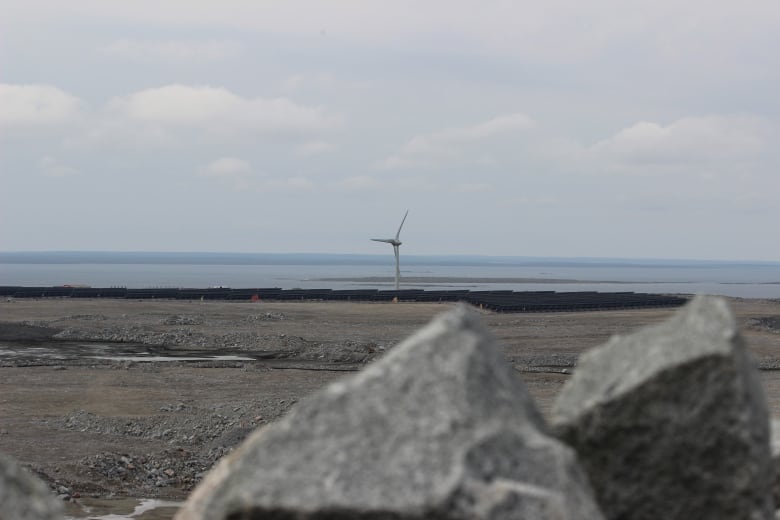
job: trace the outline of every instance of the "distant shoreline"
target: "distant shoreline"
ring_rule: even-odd
[[[430,276],[422,277],[401,277],[402,283],[419,284],[452,283],[497,284],[613,284],[641,284],[670,283],[672,282],[643,281],[586,280],[570,279],[544,278],[489,277],[442,277]],[[378,276],[371,276],[367,277],[333,277],[313,278],[308,281],[337,282],[372,283],[385,283],[394,282],[394,277]],[[677,283],[691,283],[689,282],[673,282]]]
[[[387,289],[394,287],[394,271],[387,258],[376,264],[353,257],[323,257],[319,255],[300,255],[293,257],[253,255],[180,255],[144,254],[103,257],[108,263],[88,263],[101,259],[78,254],[39,258],[26,262],[17,255],[14,263],[3,263],[11,258],[0,253],[0,286],[56,287],[65,284],[96,287],[159,288],[256,288],[353,290],[370,288]],[[413,264],[405,257],[401,274],[403,289],[454,290],[595,291],[625,291],[663,293],[701,293],[740,297],[779,298],[780,266],[716,266],[708,264],[698,266],[662,264],[642,267],[636,264],[617,266],[598,263],[565,264],[552,262],[546,265],[522,262],[515,265],[485,263],[481,265],[455,264],[464,259],[449,259],[447,264]],[[42,263],[44,259],[61,260],[66,263]]]

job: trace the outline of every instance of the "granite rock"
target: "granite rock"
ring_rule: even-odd
[[[572,450],[549,435],[545,423],[515,372],[511,369],[477,315],[463,306],[439,317],[364,371],[336,382],[296,406],[285,418],[254,433],[245,443],[225,459],[201,483],[178,514],[178,520],[263,518],[306,519],[342,518],[445,519],[602,519],[588,484]]]
[[[553,408],[552,426],[560,438],[578,451],[580,461],[589,476],[605,517],[612,519],[757,519],[774,518],[769,484],[772,478],[767,407],[756,369],[754,369],[726,300],[700,295],[665,322],[623,337],[614,337],[604,345],[582,355],[573,376],[563,388]]]
[[[772,494],[775,507],[780,506],[780,418],[772,418],[770,425],[771,436],[770,441],[771,453],[773,470]]]
[[[0,454],[0,520],[58,520],[62,518],[62,509],[61,505],[50,492],[48,486],[19,465],[16,461],[6,455]]]

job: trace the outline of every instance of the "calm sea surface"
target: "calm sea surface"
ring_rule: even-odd
[[[613,292],[624,291],[659,293],[700,293],[759,298],[780,298],[780,263],[722,263],[687,261],[560,259],[514,259],[485,257],[464,261],[433,257],[415,257],[402,264],[402,288],[488,290],[492,289]],[[177,255],[153,254],[139,257],[137,253],[124,264],[121,255],[104,263],[105,258],[64,258],[37,253],[32,261],[28,254],[21,263],[13,254],[3,253],[0,257],[0,285],[47,286],[82,284],[95,287],[164,288],[224,286],[234,288],[278,287],[285,289],[299,288],[306,289],[391,288],[394,269],[393,258],[340,257],[308,255],[305,262],[249,264],[252,258],[240,260],[209,255]],[[497,282],[436,281],[440,277],[505,279]],[[509,283],[506,279],[535,279],[530,283]],[[403,277],[427,279],[416,283],[403,282]],[[388,280],[381,282],[360,280],[369,277],[383,277]]]

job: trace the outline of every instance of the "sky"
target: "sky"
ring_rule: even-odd
[[[389,0],[385,1],[0,0],[0,251],[89,250],[128,251],[302,252],[392,254],[390,247],[367,239],[393,237],[406,210],[410,212],[401,234],[402,254],[444,254],[780,261],[780,4],[775,0],[640,0],[542,1]]]

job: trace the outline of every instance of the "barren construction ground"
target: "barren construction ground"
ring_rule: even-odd
[[[24,462],[66,497],[114,496],[183,498],[215,461],[257,427],[277,419],[295,403],[323,385],[374,360],[452,304],[303,302],[255,303],[52,299],[3,301],[0,305],[0,450]],[[483,312],[483,318],[545,413],[581,352],[603,342],[613,334],[623,334],[668,317],[675,310],[648,309],[578,313],[498,314]],[[780,300],[731,300],[748,345],[760,366],[771,411],[780,416],[780,304]]]

